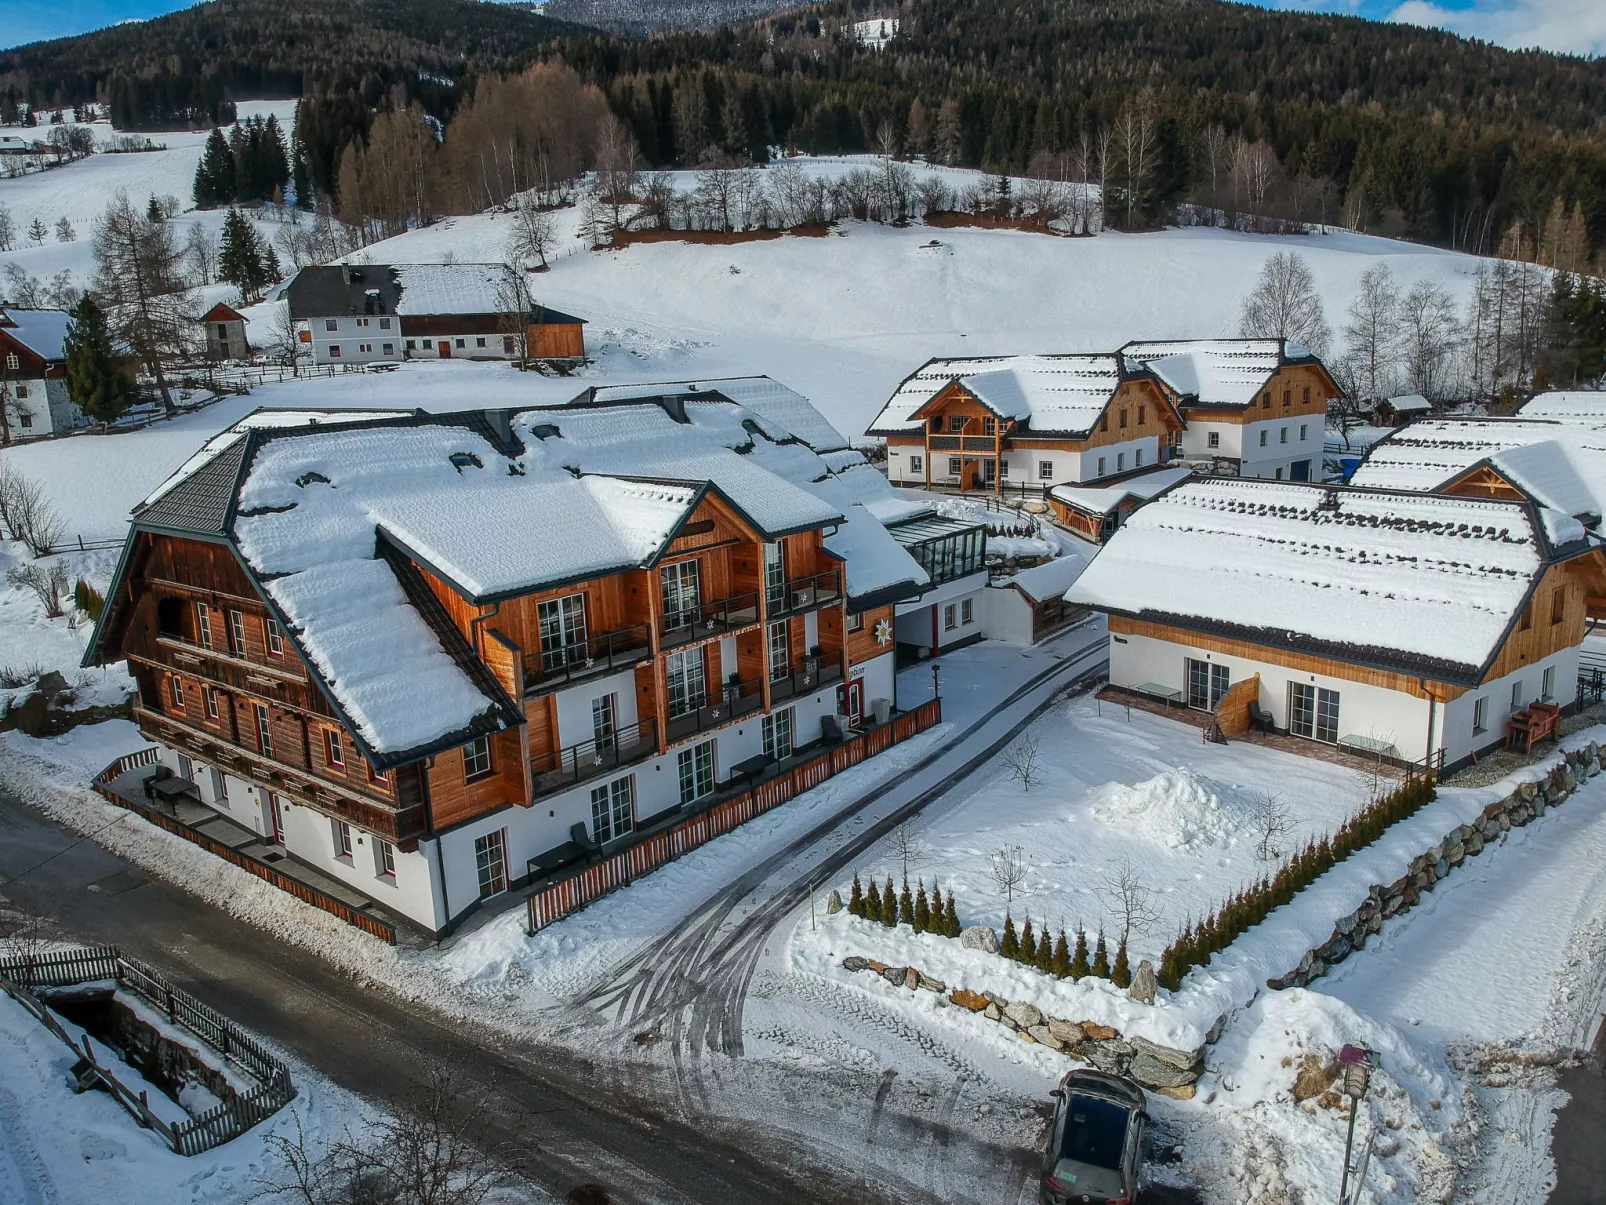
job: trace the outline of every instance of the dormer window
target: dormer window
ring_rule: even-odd
[[[450,455],[450,461],[460,474],[467,467],[483,468],[483,462],[476,454],[464,452],[458,452]]]

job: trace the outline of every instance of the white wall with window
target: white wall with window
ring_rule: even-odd
[[[342,363],[398,362],[403,358],[400,319],[393,315],[335,316],[309,319],[304,328],[310,330],[314,363]]]
[[[591,679],[556,693],[556,705],[558,722],[558,738],[561,748],[595,740],[600,734],[598,729],[599,711],[611,708],[614,733],[618,733],[638,723],[637,697],[634,670],[624,670],[619,673]]]
[[[922,597],[918,602],[899,604],[895,610],[895,634],[897,642],[938,649],[985,634],[980,620],[985,612],[982,595],[987,586],[988,574],[984,571],[944,583]],[[946,628],[946,608],[951,604],[953,608],[954,627]],[[964,604],[969,601],[973,623],[963,623]]]
[[[0,404],[5,406],[10,417],[11,434],[14,439],[36,438],[88,425],[92,422],[71,399],[65,377],[41,378],[0,380]]]

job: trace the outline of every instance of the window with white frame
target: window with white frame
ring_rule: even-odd
[[[394,880],[396,875],[395,847],[388,841],[378,838],[373,838],[377,877]]]
[[[325,729],[325,746],[326,764],[332,768],[344,769],[345,764],[344,759],[343,738],[341,732],[335,729]]]
[[[460,349],[466,346],[464,338],[457,338],[455,341],[455,346]]]
[[[1211,431],[1207,433],[1207,447],[1214,449],[1220,447],[1220,432],[1216,431]]]
[[[969,598],[961,600],[961,625],[969,625],[974,622],[973,609],[973,600]]]
[[[1097,459],[1095,476],[1100,477],[1106,474],[1106,458],[1100,455]]]
[[[228,627],[230,650],[235,657],[244,657],[246,653],[246,646],[244,620],[243,613],[235,608],[228,611]]]
[[[342,860],[349,861],[353,858],[353,839],[350,825],[344,821],[336,819],[332,822],[335,857]]]
[[[1340,699],[1339,692],[1305,683],[1292,683],[1290,689],[1290,730],[1296,735],[1335,744],[1338,740]]]
[[[1308,424],[1301,423],[1299,426],[1299,440],[1302,442],[1306,441]]]
[[[962,463],[961,458],[953,457],[948,460],[948,475],[958,477],[962,471]]]
[[[1144,460],[1144,452],[1142,448],[1139,448],[1134,451],[1134,467],[1142,467]]]
[[[963,431],[965,426],[966,420],[963,416],[958,415],[954,415],[949,417],[949,428],[951,433],[959,433]]]
[[[17,371],[20,367],[20,361],[17,353],[8,353],[6,360],[6,366],[9,371]]]
[[[1554,665],[1543,668],[1542,677],[1541,698],[1547,702],[1554,702],[1555,680],[1556,673]]]
[[[212,649],[212,638],[209,605],[203,602],[197,602],[196,607],[198,640],[201,647],[208,650]]]
[[[265,624],[266,641],[269,654],[273,656],[282,656],[284,651],[282,630],[277,622],[272,619],[266,619]]]
[[[475,839],[475,852],[479,889],[479,898],[483,900],[500,894],[506,890],[505,829],[499,829]]]
[[[780,541],[766,541],[763,545],[763,574],[768,606],[775,609],[784,601],[786,581],[784,547]]]
[[[194,773],[193,761],[187,755],[178,754],[178,765],[179,777],[185,779],[193,779]]]
[[[218,691],[209,685],[203,685],[203,700],[207,718],[214,721],[219,719]]]
[[[1288,441],[1288,427],[1281,427],[1279,433],[1279,442],[1285,445]]]
[[[791,756],[793,749],[794,709],[789,707],[773,712],[763,718],[763,746],[765,756],[773,760],[782,760]]]
[[[633,778],[627,776],[591,790],[592,837],[600,844],[625,836],[633,830]]]
[[[1513,682],[1511,689],[1510,704],[1510,711],[1515,712],[1521,710],[1523,705],[1523,684],[1520,679]]]
[[[476,337],[476,348],[482,348],[486,347],[486,339],[484,336]]]
[[[574,594],[538,603],[538,611],[543,669],[550,671],[583,661],[588,652],[584,599],[583,594]]]
[[[471,782],[490,774],[492,770],[492,763],[489,736],[476,739],[464,746],[464,758],[465,780]]]
[[[714,789],[714,741],[708,741],[680,751],[677,757],[677,766],[680,804],[689,804],[712,793]]]
[[[669,716],[673,718],[692,712],[703,706],[705,701],[704,652],[700,647],[673,652],[666,659],[666,676]]]
[[[392,319],[388,317],[381,317],[379,321],[379,327],[383,330],[391,330]]]
[[[264,756],[272,757],[273,747],[270,717],[268,707],[258,702],[254,707],[257,737],[260,751]]]
[[[617,734],[616,715],[616,694],[610,693],[592,699],[593,741],[598,752],[616,747]]]
[[[783,679],[790,673],[789,642],[788,626],[786,621],[768,624],[767,631],[768,664],[771,681]]]
[[[862,612],[851,612],[847,614],[846,625],[846,629],[849,633],[862,631],[864,626],[864,617]]]
[[[342,358],[341,347],[337,344],[330,344],[328,353],[331,358]]]
[[[182,681],[177,675],[170,677],[170,686],[172,702],[178,709],[183,710],[185,705],[184,689]]]
[[[1116,468],[1118,473],[1124,471],[1126,459],[1126,452],[1117,453],[1117,464]]]
[[[326,332],[334,332],[338,330],[338,320],[331,318],[325,320],[325,326]]]
[[[358,328],[368,328],[371,324],[370,318],[365,317],[360,317],[356,319],[356,324]]]
[[[1472,730],[1474,735],[1480,735],[1486,733],[1488,728],[1488,696],[1480,696],[1473,701]]]
[[[373,345],[370,343],[361,343],[359,346],[359,354],[371,354],[373,350]]]
[[[209,773],[213,803],[224,807],[228,807],[228,801],[225,776],[217,767],[209,767]]]
[[[1052,461],[1048,460],[1043,460],[1038,462],[1038,471],[1040,479],[1051,480],[1054,474]]]
[[[387,342],[382,345],[382,354],[389,356],[394,354],[394,344]]]
[[[909,458],[909,468],[911,472],[917,474],[923,472],[923,458],[918,455],[911,455]]]
[[[700,607],[700,583],[698,562],[694,559],[660,566],[660,594],[665,627],[673,629],[688,627],[696,622]]]
[[[1259,446],[1264,447],[1268,446],[1268,430],[1262,429],[1259,433]]]
[[[945,631],[950,630],[954,630],[957,626],[957,610],[954,603],[944,604],[943,613],[943,627]]]
[[[996,418],[989,416],[983,418],[983,434],[987,436],[992,436],[996,434]]]

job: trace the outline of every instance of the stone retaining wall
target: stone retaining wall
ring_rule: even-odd
[[[863,957],[850,955],[842,964],[848,971],[874,973],[896,987],[933,992],[946,1003],[970,1011],[1015,1033],[1022,1042],[1042,1045],[1103,1071],[1127,1076],[1147,1089],[1178,1099],[1192,1099],[1196,1083],[1204,1068],[1204,1047],[1189,1051],[1165,1047],[1139,1037],[1124,1038],[1115,1028],[1090,1021],[1073,1021],[1047,1016],[1029,1002],[1008,1000],[998,995],[950,986],[914,967],[894,967]],[[1215,1042],[1224,1026],[1225,1016],[1207,1034],[1206,1045]]]
[[[1266,980],[1273,991],[1306,986],[1365,945],[1369,937],[1380,932],[1384,921],[1415,906],[1440,881],[1513,827],[1522,827],[1564,801],[1585,781],[1601,771],[1604,750],[1594,741],[1580,750],[1562,750],[1563,764],[1553,769],[1543,781],[1522,783],[1508,797],[1486,807],[1476,820],[1450,830],[1440,841],[1411,860],[1404,875],[1388,885],[1374,884],[1356,909],[1338,920],[1328,941],[1305,952],[1297,966],[1283,976]]]

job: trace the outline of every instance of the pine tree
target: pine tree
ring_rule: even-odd
[[[232,159],[227,142],[220,129],[213,127],[194,176],[193,193],[197,208],[209,208],[234,201]]]
[[[1124,939],[1119,942],[1115,959],[1111,972],[1111,980],[1114,985],[1124,989],[1130,986],[1132,979],[1128,958],[1126,941]]]
[[[877,922],[881,921],[882,905],[879,889],[876,880],[872,877],[870,881],[864,907],[864,916],[869,920]]]
[[[41,218],[35,217],[28,229],[28,237],[30,242],[37,245],[43,243],[48,234],[48,229]]]
[[[961,934],[961,926],[957,916],[955,897],[952,889],[946,898],[944,914],[944,931],[950,938],[958,938]]]
[[[916,932],[927,932],[931,926],[931,916],[930,905],[922,878],[919,882],[914,904],[913,917],[913,926]]]
[[[68,394],[89,418],[104,422],[114,420],[126,411],[137,397],[133,384],[121,369],[103,313],[90,294],[86,294],[73,310],[64,341]]]
[[[218,259],[218,279],[235,286],[247,302],[254,301],[268,282],[266,266],[263,261],[262,244],[249,222],[239,210],[231,208],[225,219]]]
[[[1019,936],[1019,948],[1017,956],[1018,960],[1029,965],[1035,957],[1036,947],[1036,938],[1031,920],[1028,916]]]
[[[1070,974],[1073,980],[1080,980],[1091,974],[1091,969],[1085,932],[1079,924],[1078,928],[1074,952],[1071,964]]]
[[[892,928],[898,924],[898,902],[894,890],[893,881],[890,874],[886,879],[882,895],[882,922],[885,927]]]
[[[1058,932],[1053,951],[1050,970],[1052,974],[1060,978],[1068,976],[1071,971],[1071,957],[1066,934],[1062,926]]]
[[[904,878],[898,900],[899,911],[898,918],[900,923],[908,924],[913,929],[915,925],[914,900],[906,879]]]
[[[1104,935],[1101,928],[1097,938],[1091,969],[1091,974],[1096,977],[1108,979],[1110,974],[1110,964]]]
[[[1007,959],[1016,960],[1019,955],[1019,942],[1012,918],[1007,912],[1003,934],[999,948],[999,954]]]
[[[166,218],[160,202],[154,193],[149,196],[146,216],[150,222],[160,222]]]
[[[929,899],[929,931],[940,934],[946,935],[946,930],[944,914],[944,901],[938,885],[934,882]]]
[[[1038,970],[1044,973],[1052,973],[1053,963],[1053,943],[1046,922],[1039,934],[1038,941],[1033,963]]]
[[[861,917],[865,915],[865,906],[864,895],[859,876],[855,871],[853,878],[848,906],[850,914]]]

